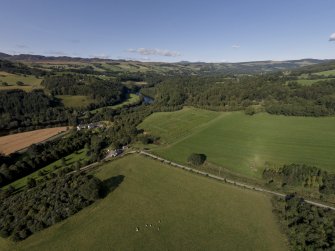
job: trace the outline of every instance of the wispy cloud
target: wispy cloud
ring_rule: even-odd
[[[50,51],[46,51],[46,55],[47,54],[54,56],[65,56],[69,54],[63,51],[52,50]]]
[[[240,45],[235,44],[231,46],[233,47],[231,48],[237,49],[241,47]]]
[[[23,44],[16,44],[17,49],[18,48],[25,49],[29,48],[27,45]]]
[[[335,41],[335,33],[331,34],[331,35],[329,39],[329,41]]]
[[[90,58],[94,58],[105,59],[110,59],[110,56],[108,54],[102,53],[95,53],[97,54],[93,54],[89,55]]]
[[[150,57],[131,57],[117,56],[116,59],[131,61],[137,61],[148,62],[152,61]]]
[[[176,51],[172,51],[163,49],[159,49],[155,48],[156,49],[144,48],[139,48],[135,49],[128,49],[127,52],[132,53],[136,53],[142,55],[148,56],[149,55],[160,56],[173,57],[177,57],[181,55],[180,53]]]

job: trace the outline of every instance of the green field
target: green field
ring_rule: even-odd
[[[188,135],[194,130],[200,129],[204,126],[210,121],[222,115],[221,113],[205,110],[192,108],[190,107],[185,107],[184,109],[179,111],[173,112],[161,112],[155,113],[150,116],[146,119],[140,124],[139,128],[150,132],[157,136],[160,136],[161,143],[172,143],[179,140]]]
[[[14,187],[16,189],[21,189],[25,186],[26,186],[28,178],[33,178],[37,180],[41,178],[39,175],[40,170],[46,174],[53,171],[55,166],[59,168],[62,167],[61,160],[58,160],[42,168],[37,171],[30,174],[6,186],[7,187],[10,185]],[[76,163],[78,160],[82,161],[87,159],[86,152],[87,154],[87,152],[86,148],[78,151],[78,153],[73,153],[65,157],[65,159],[67,166],[71,166],[71,165]]]
[[[124,107],[124,106],[134,104],[138,102],[140,98],[138,95],[134,94],[130,94],[128,98],[123,102],[112,106],[108,106],[96,109],[91,111],[92,114],[93,112],[93,114],[102,110],[103,109],[107,108],[114,109],[118,109]]]
[[[327,70],[329,71],[324,71],[316,73],[318,75],[322,75],[326,76],[333,75],[335,76],[335,70]]]
[[[334,80],[334,78],[330,78],[326,79],[298,79],[297,82],[298,84],[305,85],[311,85],[317,82],[325,81]]]
[[[105,198],[88,207],[65,221],[44,230],[15,245],[0,238],[0,250],[6,250],[97,250],[260,250],[287,250],[285,237],[280,233],[275,217],[272,213],[272,206],[269,197],[263,194],[225,184],[181,170],[172,168],[153,160],[137,155],[133,155],[109,163],[103,166],[96,172],[96,176],[104,180],[120,175],[124,176],[123,182]],[[140,231],[135,232],[138,226]]]
[[[76,108],[85,107],[92,103],[94,103],[94,100],[87,96],[75,95],[57,95],[56,97],[60,99],[65,107],[69,107]]]
[[[118,109],[127,105],[130,105],[135,103],[139,101],[140,97],[138,95],[134,94],[130,94],[128,98],[129,99],[127,99],[123,102],[119,104],[112,106],[108,106],[108,108]]]
[[[187,157],[193,152],[206,154],[209,162],[218,165],[245,176],[259,178],[265,165],[272,166],[294,163],[303,163],[317,166],[334,173],[335,157],[333,150],[335,146],[335,117],[326,117],[320,118],[279,116],[260,113],[253,116],[248,116],[241,112],[223,113],[188,108],[177,112],[157,113],[148,117],[139,127],[161,138],[161,142],[168,142],[158,147],[153,151],[157,154],[180,163],[186,163]],[[202,121],[206,114],[209,116],[208,120]]]
[[[42,81],[42,79],[36,77],[31,75],[25,75],[27,76],[22,75],[12,74],[4,72],[0,72],[0,82],[5,82],[9,84],[9,86],[0,86],[0,90],[17,89],[21,89],[26,91],[30,91],[34,89],[38,89],[42,88],[40,85]],[[22,81],[25,85],[24,86],[20,86],[16,85],[17,80],[18,81]]]

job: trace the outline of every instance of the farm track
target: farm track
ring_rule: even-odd
[[[269,190],[254,186],[244,183],[233,181],[235,180],[228,179],[215,175],[205,172],[197,170],[196,169],[167,160],[160,157],[144,151],[139,151],[141,152],[135,152],[142,155],[150,157],[153,159],[163,162],[172,166],[178,168],[196,173],[216,180],[226,182],[224,183],[230,184],[246,189],[248,189],[256,191],[273,195],[285,198],[288,194],[285,194]],[[312,205],[323,208],[326,208],[335,211],[335,207],[330,206],[325,204],[304,199],[305,202]]]

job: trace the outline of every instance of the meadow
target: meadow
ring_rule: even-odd
[[[299,84],[308,86],[318,82],[333,80],[334,80],[334,78],[330,78],[328,79],[298,79],[297,82]]]
[[[327,70],[329,71],[324,71],[316,73],[318,75],[330,76],[331,75],[335,76],[335,70]]]
[[[177,112],[157,113],[148,117],[139,127],[152,134],[161,137],[161,145],[153,149],[154,153],[174,161],[186,164],[188,156],[192,153],[202,153],[206,154],[208,162],[222,167],[239,174],[247,177],[260,178],[265,167],[278,167],[284,164],[297,163],[303,163],[317,166],[327,171],[334,172],[335,156],[333,152],[335,145],[335,117],[325,117],[319,118],[270,115],[266,113],[260,113],[253,116],[248,116],[241,112],[220,113],[191,108],[187,108]],[[216,118],[201,122],[205,113]],[[194,120],[189,119],[192,114]]]
[[[38,233],[21,242],[15,244],[0,238],[0,250],[7,250],[97,250],[263,250],[287,250],[286,239],[281,233],[272,212],[270,197],[260,193],[231,186],[195,174],[169,167],[159,162],[137,155],[133,155],[107,163],[95,171],[95,175],[105,181],[117,176],[123,175],[123,180],[120,185],[103,199],[84,209],[70,218]]]
[[[137,103],[140,99],[140,97],[138,95],[134,94],[129,94],[129,97],[124,101],[120,103],[115,105],[102,107],[94,110],[90,111],[93,115],[94,114],[102,110],[103,109],[107,108],[114,109],[118,109],[128,105],[131,105]]]
[[[89,104],[94,103],[94,100],[87,96],[75,95],[57,95],[56,97],[61,100],[61,101],[65,107],[76,108],[83,108],[88,106]]]
[[[58,134],[67,130],[67,127],[56,127],[52,128],[48,128],[25,132],[8,135],[0,137],[0,152],[2,152],[5,154],[9,154],[14,152],[25,148],[28,147],[33,144],[39,143],[48,139]]]
[[[5,82],[10,85],[6,86],[0,86],[0,90],[19,89],[25,90],[26,91],[30,91],[34,89],[40,89],[42,88],[40,84],[41,84],[42,80],[41,78],[36,78],[35,76],[29,75],[24,76],[24,75],[13,74],[5,72],[0,72],[0,82]],[[22,82],[26,85],[20,86],[16,84],[18,81]]]
[[[155,135],[160,137],[161,143],[172,143],[177,141],[181,139],[186,136],[190,136],[191,132],[197,129],[201,129],[203,126],[207,126],[208,123],[218,117],[224,115],[217,112],[209,111],[207,110],[197,109],[190,107],[185,107],[184,109],[174,112],[158,112],[151,115],[142,122],[138,127]]]

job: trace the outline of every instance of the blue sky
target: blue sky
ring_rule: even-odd
[[[106,57],[114,59],[135,59],[147,61],[162,61],[173,62],[185,60],[191,61],[228,62],[263,60],[279,60],[309,58],[335,58],[335,0],[329,0],[222,0],[193,1],[183,0],[97,0],[93,1],[81,0],[1,0],[0,51],[12,54],[25,53],[60,56],[62,55],[88,57]]]

